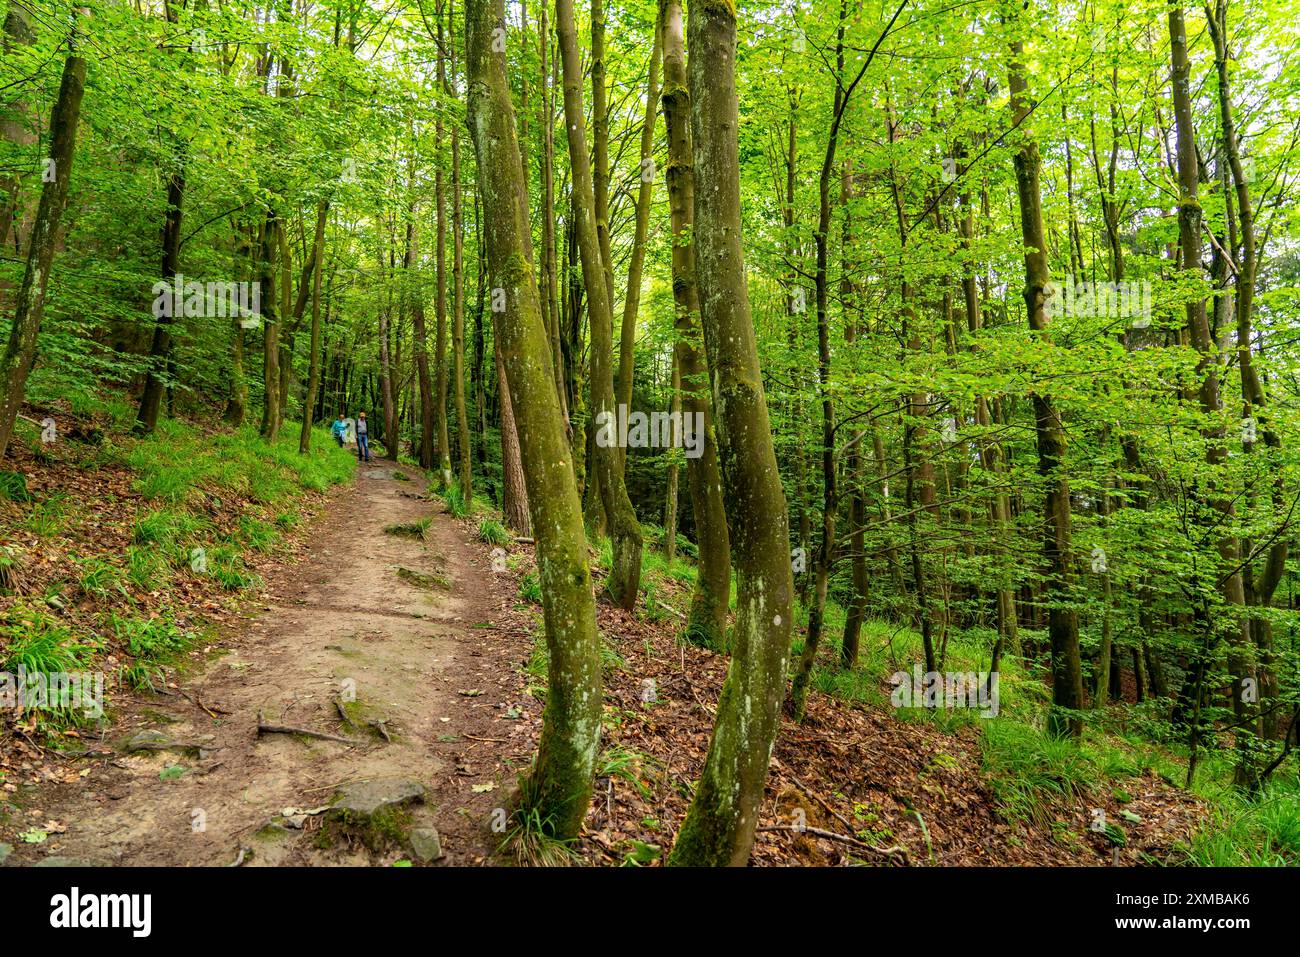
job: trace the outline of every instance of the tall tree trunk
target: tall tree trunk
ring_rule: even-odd
[[[666,567],[671,571],[676,555],[676,542],[678,531],[678,497],[679,471],[676,451],[670,453],[667,469],[663,526],[664,530],[662,550]],[[671,390],[670,409],[670,418],[673,423],[679,422],[682,410],[680,364],[675,350],[671,360],[670,386]],[[673,424],[672,444],[675,449],[680,443],[680,426]]]
[[[418,230],[416,223],[416,206],[412,203],[407,228],[405,264],[409,281],[414,286],[411,305],[417,385],[420,401],[420,432],[419,461],[421,468],[428,470],[434,466],[435,426],[434,391],[429,366],[423,284],[417,278],[419,269]]]
[[[466,406],[464,356],[465,350],[464,269],[464,242],[462,228],[462,196],[459,127],[454,124],[451,134],[452,166],[453,297],[452,357],[453,361],[452,384],[459,439],[459,483],[464,506],[472,512],[473,492],[470,433]],[[451,60],[451,77],[457,76],[457,60],[455,30],[450,32]],[[449,85],[449,92],[455,95],[455,91]]]
[[[1043,548],[1047,569],[1045,583],[1053,681],[1053,708],[1048,721],[1048,732],[1057,736],[1081,737],[1083,723],[1080,712],[1084,705],[1077,614],[1070,603],[1071,555],[1071,520],[1069,482],[1065,469],[1066,438],[1060,416],[1051,397],[1036,390],[1033,396],[1039,471],[1046,485]],[[1039,185],[1040,157],[1036,141],[1025,133],[1014,159],[1020,212],[1026,281],[1024,296],[1030,329],[1041,341],[1048,342],[1045,302],[1051,291]],[[1023,42],[1018,38],[1011,41],[1010,102],[1014,127],[1020,128],[1030,113],[1028,85],[1022,60]]]
[[[792,684],[790,706],[797,721],[803,717],[808,687],[815,664],[823,625],[828,584],[836,553],[836,517],[838,495],[834,441],[835,433],[834,407],[830,384],[831,362],[829,332],[829,277],[828,240],[830,225],[830,187],[841,126],[850,99],[872,62],[876,52],[909,0],[904,0],[882,32],[866,57],[859,57],[861,65],[851,82],[844,83],[844,38],[847,3],[841,0],[836,38],[836,79],[830,128],[819,179],[819,217],[814,236],[816,253],[815,286],[818,332],[818,378],[822,409],[823,519],[821,542],[816,569],[814,593],[804,645]]]
[[[800,356],[801,316],[806,312],[804,290],[798,286],[801,276],[796,267],[795,200],[798,161],[797,114],[801,94],[792,84],[788,89],[789,115],[786,127],[785,174],[785,189],[782,205],[782,223],[784,228],[783,253],[787,266],[785,301],[789,357],[786,371],[790,381],[790,414],[792,422],[803,423],[803,386],[804,372]],[[805,561],[811,546],[811,510],[809,506],[810,487],[803,434],[800,428],[792,455],[796,502],[798,506],[798,548]],[[809,578],[806,570],[796,578],[801,603],[806,603]]]
[[[738,107],[735,80],[736,20],[733,6],[712,0],[692,4],[689,13],[690,81],[694,166],[696,180],[694,230],[704,338],[709,361],[727,506],[735,539],[737,575],[737,617],[731,644],[731,661],[718,704],[715,725],[706,762],[668,862],[677,865],[744,865],[749,858],[783,700],[793,601],[787,510],[776,460],[748,298],[742,251],[738,145]]]
[[[248,382],[245,364],[244,323],[249,317],[237,314],[230,321],[230,381],[229,392],[222,422],[236,429],[243,426],[249,400]],[[246,230],[240,229],[240,253],[250,264],[248,272],[250,282],[259,282],[259,271],[254,258],[256,233],[250,225]]]
[[[609,112],[607,101],[605,46],[606,18],[604,0],[591,0],[591,51],[590,74],[592,93],[592,129],[591,164],[595,225],[608,298],[612,307],[614,292],[610,228],[608,220],[608,194],[610,181],[609,162]],[[557,7],[557,35],[559,40],[562,65],[565,73],[566,115],[568,106],[568,64],[564,57],[564,20]],[[578,86],[578,102],[581,103],[581,83],[579,79]],[[577,50],[576,31],[573,46]]]
[[[1220,535],[1217,548],[1224,574],[1215,569],[1211,574],[1220,581],[1220,594],[1226,606],[1226,615],[1199,610],[1207,637],[1219,630],[1208,643],[1213,645],[1222,634],[1230,641],[1229,666],[1232,676],[1232,698],[1237,726],[1238,761],[1234,773],[1235,784],[1251,792],[1259,785],[1253,745],[1258,735],[1258,716],[1246,682],[1255,680],[1253,666],[1248,660],[1249,624],[1245,612],[1239,541],[1233,534]],[[1173,0],[1168,12],[1179,197],[1178,216],[1181,270],[1200,275],[1202,214],[1199,198],[1200,170],[1192,116],[1189,55],[1181,0]],[[1200,408],[1212,421],[1219,418],[1223,407],[1219,376],[1221,365],[1219,345],[1211,334],[1205,299],[1198,298],[1186,303],[1186,320],[1192,346],[1201,356],[1197,371],[1203,376],[1198,392]],[[1211,467],[1207,490],[1202,494],[1219,517],[1214,523],[1230,528],[1235,508],[1219,480],[1227,455],[1224,428],[1213,424],[1205,430],[1207,464]]]
[[[175,319],[172,310],[165,310],[155,324],[148,361],[148,370],[134,428],[136,434],[148,434],[155,428],[164,394],[169,392],[172,361],[171,326]],[[165,212],[162,239],[162,281],[170,285],[175,282],[179,269],[180,234],[185,187],[186,148],[178,144],[176,151],[175,166],[167,176],[167,208]],[[170,25],[178,23],[178,13],[171,2],[164,0],[163,9],[165,18]],[[184,289],[172,289],[172,302],[179,311],[185,298]]]
[[[617,431],[618,414],[614,402],[612,359],[612,322],[611,299],[600,241],[582,102],[582,73],[578,52],[572,0],[556,0],[556,22],[564,74],[564,103],[576,203],[578,240],[587,296],[591,343],[591,385],[596,426],[610,435]],[[639,585],[642,554],[642,535],[622,478],[618,442],[597,440],[594,456],[604,508],[610,527],[614,558],[606,584],[607,595],[618,605],[629,610],[634,607]]]
[[[155,324],[148,362],[148,370],[134,429],[137,434],[149,434],[156,426],[162,402],[168,384],[167,377],[170,367],[172,346],[171,327],[176,318],[172,312],[183,309],[185,293],[183,288],[176,288],[171,290],[174,310],[165,310]],[[161,276],[170,288],[174,284],[179,273],[179,254],[181,238],[182,208],[185,186],[182,158],[178,157],[178,168],[168,175],[167,208],[164,220]]]
[[[1237,355],[1244,405],[1243,416],[1257,418],[1268,455],[1278,457],[1282,449],[1281,440],[1267,413],[1268,396],[1253,360],[1253,308],[1259,252],[1249,182],[1244,172],[1231,93],[1227,21],[1227,0],[1215,0],[1213,11],[1207,7],[1207,19],[1214,44],[1223,149],[1231,175],[1240,232],[1240,248],[1235,286]],[[1285,574],[1289,550],[1289,535],[1279,534],[1268,550],[1260,576],[1254,578],[1252,564],[1242,570],[1245,597],[1263,610],[1271,606],[1275,592]],[[1266,614],[1251,617],[1250,627],[1259,655],[1260,704],[1276,703],[1279,683],[1273,665],[1272,623]],[[1271,495],[1278,516],[1285,514],[1285,490],[1281,464],[1274,459]],[[1282,734],[1282,715],[1265,706],[1264,729],[1271,738]],[[1253,442],[1245,447],[1253,453]]]
[[[391,293],[387,298],[384,308],[379,311],[379,353],[380,365],[379,386],[382,415],[383,434],[381,438],[385,448],[385,457],[396,463],[399,457],[400,425],[397,415],[394,392],[394,379],[390,335],[392,302]],[[393,278],[395,253],[391,251],[395,243],[390,238],[390,256],[386,276],[390,285]]]
[[[449,486],[452,480],[446,398],[447,390],[447,327],[446,246],[446,209],[443,164],[443,130],[442,112],[438,111],[435,126],[435,165],[436,239],[436,263],[437,275],[436,306],[435,381],[434,414],[437,433],[437,464],[439,479],[443,487]],[[439,0],[437,34],[438,43],[437,66],[437,82],[441,91],[449,93],[444,50],[444,17],[449,15],[443,4],[443,0]]]
[[[531,527],[530,493],[527,488],[524,463],[522,459],[520,438],[510,390],[508,386],[506,369],[499,343],[495,343],[495,360],[500,408],[500,429],[502,453],[502,510],[505,523],[519,535],[528,537]]]
[[[648,72],[646,103],[640,142],[640,182],[635,212],[634,240],[628,272],[620,335],[620,357],[616,392],[618,403],[631,409],[635,364],[635,340],[650,210],[656,175],[653,156],[655,119],[659,94],[659,73],[662,44],[661,31],[656,25]],[[626,450],[620,450],[625,464]]]
[[[318,203],[313,245],[314,259],[312,274],[312,297],[311,346],[308,385],[304,396],[299,448],[301,455],[310,452],[310,442],[316,396],[320,386],[322,356],[321,351],[322,330],[321,325],[320,302],[323,266],[325,228],[329,211],[329,200],[322,200]]]
[[[486,293],[485,270],[481,267],[485,260],[485,250],[483,245],[481,205],[478,190],[474,191],[476,270],[476,305],[474,313],[474,357],[472,369],[472,378],[475,403],[477,461],[481,469],[485,469],[487,462],[487,431],[488,427],[485,362],[486,349],[484,325]]]
[[[672,282],[676,309],[674,354],[684,420],[704,422],[702,454],[687,460],[686,468],[698,549],[697,575],[684,636],[695,645],[725,650],[731,567],[730,546],[712,406],[708,391],[709,370],[706,365],[700,326],[700,307],[694,235],[695,194],[691,134],[691,108],[684,43],[681,0],[660,0],[658,29],[663,47],[664,87],[662,97],[668,144],[667,182],[672,236]]]
[[[601,724],[602,694],[598,631],[579,502],[550,364],[550,342],[541,320],[537,282],[526,257],[523,236],[529,227],[526,202],[517,201],[524,190],[504,53],[493,51],[492,31],[505,29],[503,0],[468,0],[466,10],[468,77],[468,121],[476,149],[485,216],[488,262],[493,285],[506,291],[506,311],[494,313],[496,337],[519,422],[525,473],[534,526],[549,660],[548,687],[541,738],[533,771],[521,790],[521,811],[562,841],[573,838],[580,832],[590,798]]]
[[[42,319],[50,271],[62,216],[66,206],[87,68],[86,60],[80,56],[79,28],[75,19],[69,37],[69,52],[64,64],[58,96],[53,107],[50,124],[50,159],[54,164],[54,177],[44,183],[28,246],[27,262],[17,297],[7,347],[0,361],[0,380],[4,389],[0,412],[0,457],[4,456],[12,437],[15,421],[25,395],[25,385],[34,360],[37,338]]]
[[[28,220],[31,212],[29,204],[23,200],[23,173],[15,171],[7,176],[0,176],[0,249],[10,250],[19,255],[25,253]],[[0,136],[19,150],[37,143],[38,134],[30,127],[34,126],[26,99],[20,98],[13,102],[5,104],[0,116]],[[32,13],[24,6],[10,1],[6,10],[3,27],[3,51],[10,55],[16,46],[30,47],[36,39],[31,23]],[[7,292],[9,287],[5,283],[1,288]]]
[[[544,315],[547,319],[557,391],[567,428],[571,433],[561,336],[562,321],[557,270],[557,256],[554,167],[555,64],[550,62],[551,38],[548,17],[548,4],[543,0],[540,11],[539,45],[542,80],[539,102],[542,149],[540,159],[543,196],[542,222],[543,234],[543,280],[541,288]]]
[[[275,270],[279,231],[282,227],[276,211],[272,208],[266,211],[262,229],[260,269],[260,279],[262,291],[263,341],[263,412],[260,430],[261,437],[273,443],[277,437],[280,418],[279,405],[279,341],[281,306]]]
[[[864,474],[861,447],[866,435],[865,429],[855,428],[845,448],[845,474],[850,486],[848,508],[852,594],[846,614],[841,644],[841,668],[851,671],[858,664],[861,630],[866,615],[868,580],[865,551],[863,487]],[[852,352],[862,321],[859,291],[854,278],[856,268],[851,255],[853,240],[851,210],[848,205],[853,195],[853,178],[849,163],[844,163],[841,175],[841,204],[844,208],[841,241],[841,268],[840,295],[844,313],[844,339],[847,351]]]

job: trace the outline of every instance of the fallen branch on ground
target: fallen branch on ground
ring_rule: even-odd
[[[262,712],[258,712],[258,735],[277,733],[290,734],[298,734],[313,738],[338,742],[347,744],[351,746],[357,746],[361,743],[344,737],[299,727],[266,724],[263,717]]]
[[[804,833],[829,840],[847,844],[861,849],[870,851],[887,859],[901,858],[905,864],[910,866],[910,858],[906,849],[897,845],[887,848],[878,847],[848,836],[807,825],[772,825],[756,828],[760,832],[779,832],[777,831]]]
[[[210,716],[215,719],[222,714],[228,715],[232,713],[220,708],[210,708],[203,703],[201,699],[196,696],[192,696],[181,688],[178,693],[194,704]]]

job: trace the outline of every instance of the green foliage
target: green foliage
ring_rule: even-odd
[[[88,597],[102,599],[108,598],[111,592],[126,594],[121,579],[121,572],[117,567],[98,557],[90,557],[78,561],[81,569],[79,584],[81,591]]]
[[[490,518],[485,518],[480,521],[478,528],[478,537],[480,541],[493,546],[508,547],[513,541],[513,535],[497,520]]]
[[[1292,782],[1274,787],[1254,801],[1239,794],[1227,794],[1213,811],[1211,824],[1196,835],[1186,853],[1188,864],[1209,867],[1258,867],[1263,866],[1294,867],[1300,864],[1300,792]]]
[[[123,617],[114,613],[109,616],[110,626],[116,637],[133,657],[151,661],[164,660],[186,647],[191,637],[166,616],[150,618]]]
[[[454,517],[461,518],[468,517],[472,511],[471,503],[466,502],[458,481],[455,480],[444,488],[441,494],[448,510]]]
[[[653,795],[652,788],[642,779],[642,768],[650,762],[646,756],[621,745],[611,745],[605,749],[598,758],[596,766],[596,778],[616,778],[626,781],[645,799],[650,799]]]
[[[69,508],[66,493],[56,492],[34,506],[26,519],[26,529],[41,539],[48,539],[57,536],[65,529],[69,516]]]
[[[95,646],[77,640],[71,629],[58,622],[38,606],[18,603],[6,611],[0,621],[0,671],[16,673],[20,666],[30,673],[76,672],[86,667]]]
[[[1047,826],[1060,814],[1089,792],[1096,780],[1096,770],[1085,754],[1071,741],[1052,738],[1037,729],[1015,722],[994,720],[986,725],[981,739],[984,765],[989,781],[1005,815],[1012,820],[1030,821],[1040,826]]]
[[[520,598],[524,601],[539,605],[542,601],[540,579],[536,571],[528,571],[520,581],[518,592]]]
[[[0,499],[6,499],[11,501],[24,503],[31,502],[33,498],[28,490],[26,479],[21,473],[9,471],[0,471]]]
[[[510,813],[507,826],[497,847],[497,853],[521,866],[532,867],[551,867],[577,864],[580,859],[571,841],[559,840],[552,836],[554,829],[551,819],[543,817],[538,809],[522,802]],[[520,793],[526,793],[527,782],[521,778]]]

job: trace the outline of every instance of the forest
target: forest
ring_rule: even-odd
[[[589,0],[0,0],[0,863],[732,866],[1300,865],[1300,528],[1300,6],[1293,0]]]

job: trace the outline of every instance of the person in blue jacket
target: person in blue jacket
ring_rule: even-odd
[[[341,448],[345,445],[345,436],[347,429],[347,425],[341,412],[332,424],[331,429],[332,434]]]

